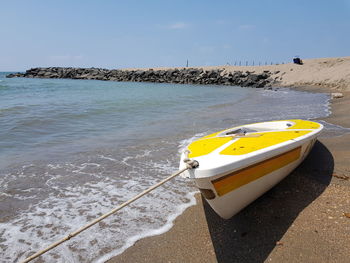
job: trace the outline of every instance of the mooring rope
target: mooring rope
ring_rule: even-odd
[[[197,161],[188,159],[185,159],[184,161],[186,165],[183,169],[180,170],[168,177],[144,191],[125,202],[119,206],[89,223],[75,231],[70,233],[65,237],[45,248],[37,252],[31,256],[25,259],[22,263],[27,263],[40,256],[59,245],[68,240],[101,221],[107,217],[113,214],[147,194],[165,183],[189,169],[197,168],[199,165]]]

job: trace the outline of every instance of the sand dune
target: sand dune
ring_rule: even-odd
[[[275,73],[271,76],[277,81],[276,85],[280,86],[289,87],[303,86],[308,87],[312,86],[340,91],[350,91],[350,57],[340,57],[338,58],[329,58],[309,59],[303,60],[304,64],[303,65],[299,65],[291,63],[278,65],[256,66],[219,66],[197,67],[191,67],[194,68],[200,68],[208,70],[217,69],[224,69],[223,75],[225,72],[242,71],[249,71],[257,73],[260,73],[267,70]],[[154,70],[159,69],[171,69],[168,67],[163,67],[159,68],[153,68]],[[128,70],[137,70],[134,68],[129,68]],[[182,67],[174,67],[177,68],[184,68]]]
[[[350,57],[343,57],[341,58],[330,58],[314,59],[304,60],[304,65],[299,65],[291,63],[278,65],[249,67],[235,67],[227,66],[224,68],[228,71],[233,71],[247,68],[246,70],[258,72],[265,70],[269,70],[272,72],[276,72],[273,76],[279,83],[282,86],[321,86],[339,90],[350,91]]]

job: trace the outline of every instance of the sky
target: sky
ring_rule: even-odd
[[[276,63],[289,62],[293,56],[298,55],[302,58],[313,58],[350,56],[350,0],[263,0],[233,0],[229,1],[185,0],[172,1],[164,0],[126,0],[122,1],[94,0],[62,0],[58,1],[36,0],[27,1],[9,0],[0,0],[0,71],[23,71],[32,67],[62,66],[116,68],[139,67],[185,66],[188,59],[189,66],[219,65],[239,63]]]

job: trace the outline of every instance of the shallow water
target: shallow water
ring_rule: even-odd
[[[27,257],[30,251],[36,251],[53,242],[157,182],[177,169],[181,149],[194,138],[222,129],[246,123],[269,120],[294,118],[315,119],[329,115],[328,95],[303,92],[285,89],[275,91],[233,87],[140,83],[106,82],[89,80],[7,79],[0,73],[0,256],[6,263]],[[169,229],[174,218],[195,202],[193,195],[196,191],[191,182],[178,178],[164,186],[49,253],[42,258],[47,262],[101,262],[113,255],[120,253],[141,237],[158,234]],[[327,124],[325,136],[339,135],[347,131],[343,128]]]

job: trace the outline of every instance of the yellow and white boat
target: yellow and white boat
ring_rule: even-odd
[[[189,159],[198,161],[199,167],[185,172],[184,177],[194,178],[197,186],[217,214],[226,219],[230,218],[275,185],[299,165],[309,153],[324,126],[315,122],[303,120],[282,120],[250,124],[236,127],[205,136],[189,144],[181,156],[180,169],[185,166],[185,161]]]

